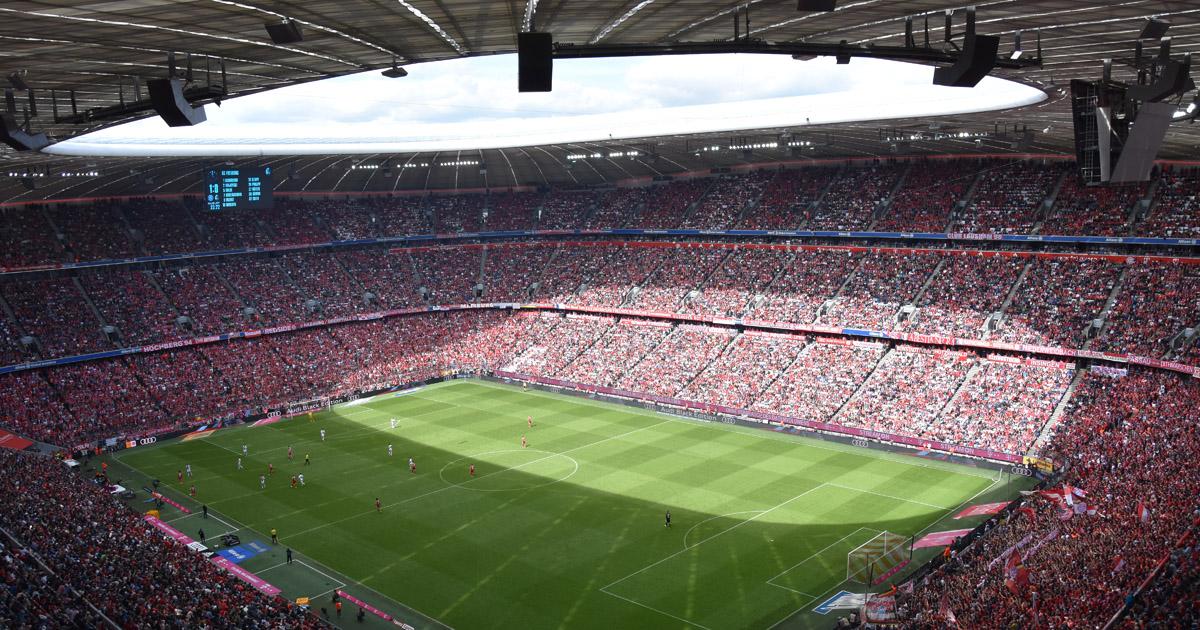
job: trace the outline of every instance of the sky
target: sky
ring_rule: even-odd
[[[932,86],[933,67],[866,59],[839,66],[828,57],[801,62],[784,55],[744,55],[725,54],[555,61],[553,93],[518,93],[515,55],[475,57],[409,66],[409,77],[388,79],[373,71],[274,90],[206,106],[207,122],[191,128],[169,128],[156,117],[99,131],[52,146],[48,152],[81,155],[235,155],[329,153],[362,153],[469,150],[635,138],[658,135],[723,131],[984,111],[1035,103],[1045,98],[1040,90],[989,76],[974,89]]]

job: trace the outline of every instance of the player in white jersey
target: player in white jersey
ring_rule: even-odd
[[[387,452],[389,457],[393,456],[393,446],[392,444],[388,444],[387,448]]]
[[[243,470],[243,465],[242,458],[240,457],[238,458],[237,459],[237,470]]]
[[[410,472],[415,474],[416,468],[415,462],[413,458],[410,457],[408,460],[408,464],[410,469]]]
[[[192,478],[192,468],[190,464],[186,464],[185,467],[186,475],[189,479]]]
[[[264,475],[260,475],[260,489],[265,489],[266,481],[266,476]]]
[[[322,441],[325,441],[326,437],[326,432],[324,429],[320,429],[320,436]]]
[[[242,445],[242,450],[243,456],[249,455],[248,454],[248,446],[245,444]]]
[[[395,429],[397,426],[397,421],[395,418],[391,418],[390,423],[391,429]]]
[[[301,472],[301,474],[298,474],[298,478],[300,486],[305,486],[305,481],[304,476]]]

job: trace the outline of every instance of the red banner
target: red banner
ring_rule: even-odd
[[[0,428],[0,448],[4,448],[14,450],[24,450],[34,443],[29,440],[13,434]]]

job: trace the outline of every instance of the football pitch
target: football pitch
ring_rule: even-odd
[[[418,627],[551,629],[556,628],[830,628],[842,610],[824,616],[812,611],[846,586],[847,553],[885,530],[908,537],[926,532],[974,527],[983,518],[948,520],[964,506],[1011,497],[1025,485],[998,472],[811,439],[777,431],[687,419],[624,406],[477,380],[459,380],[355,402],[263,426],[223,429],[203,438],[125,450],[110,461],[127,486],[144,487],[147,478],[160,478],[164,494],[193,511],[190,515],[166,505],[161,518],[194,539],[203,527],[211,547],[227,531],[242,539],[235,560],[294,599],[305,596],[334,615],[329,594],[339,588]],[[369,614],[363,626],[352,621],[358,607],[349,604],[340,624],[382,628],[387,623]],[[194,476],[180,484],[175,475],[189,464]],[[917,551],[911,568],[940,549]],[[292,488],[290,477],[303,473],[305,485]],[[297,562],[286,564],[284,549],[294,549]],[[149,510],[140,491],[134,507]],[[259,489],[269,464],[276,470]],[[201,503],[211,510],[208,520],[199,514]],[[278,530],[279,544],[269,542],[272,528]],[[236,468],[244,444],[249,453]]]

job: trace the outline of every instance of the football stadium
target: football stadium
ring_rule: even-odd
[[[507,0],[149,0],[117,2],[0,1],[0,476],[0,628],[280,628],[778,630],[1168,629],[1200,625],[1200,472],[1200,141],[1200,94],[1190,64],[1200,45],[1200,1],[1003,0],[967,5],[925,0]]]

